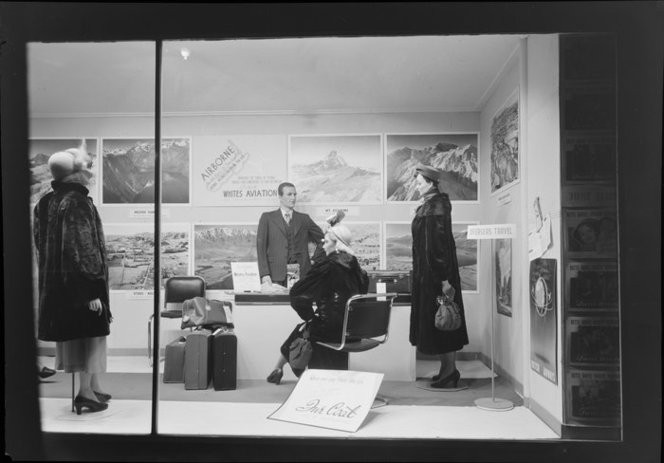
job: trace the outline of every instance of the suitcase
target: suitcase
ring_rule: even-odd
[[[184,383],[184,361],[186,338],[184,337],[179,337],[165,346],[165,358],[163,378],[164,383]]]
[[[212,337],[212,379],[214,390],[235,390],[237,386],[237,339],[232,330],[222,328],[215,331]]]
[[[210,382],[211,352],[210,345],[212,337],[208,332],[193,332],[186,337],[184,360],[184,382],[186,390],[207,389]]]

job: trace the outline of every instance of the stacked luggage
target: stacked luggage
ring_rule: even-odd
[[[189,327],[196,330],[184,337],[180,337],[167,345],[163,381],[167,383],[183,383],[186,390],[208,389],[211,381],[215,390],[234,390],[237,386],[237,339],[233,331],[232,314],[232,304],[227,301],[208,300],[198,297],[183,303],[183,328]]]

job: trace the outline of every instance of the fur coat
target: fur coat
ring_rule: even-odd
[[[424,354],[441,354],[459,350],[468,343],[468,338],[463,303],[459,270],[451,221],[451,204],[446,193],[437,193],[427,198],[417,210],[411,226],[412,238],[413,272],[410,326],[410,343]],[[462,311],[462,325],[455,331],[443,332],[435,328],[435,314],[438,308],[437,297],[442,294],[442,282],[446,279],[455,290],[454,299]]]
[[[100,218],[96,208],[89,197],[87,188],[77,183],[65,183],[53,181],[53,190],[42,197],[34,208],[33,234],[38,257],[39,277],[39,310],[38,339],[46,341],[64,341],[82,338],[105,336],[110,333],[111,312],[109,306],[108,272],[103,230]],[[102,314],[89,310],[88,303],[97,298],[101,300],[103,308]]]

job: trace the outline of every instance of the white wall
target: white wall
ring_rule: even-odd
[[[523,369],[524,355],[522,343],[524,312],[528,310],[528,301],[522,299],[522,284],[527,275],[521,264],[523,260],[523,248],[522,243],[528,231],[523,229],[521,204],[524,186],[523,176],[524,172],[520,169],[519,182],[491,194],[490,180],[491,124],[496,113],[503,108],[516,92],[523,89],[520,86],[520,53],[515,53],[505,68],[492,94],[481,111],[480,174],[483,183],[480,196],[482,224],[516,224],[516,236],[512,241],[512,317],[496,313],[495,289],[492,283],[492,270],[491,241],[482,241],[481,261],[485,263],[482,267],[481,282],[481,321],[480,326],[483,342],[482,352],[490,357],[491,349],[491,311],[493,311],[494,328],[494,363],[508,374],[519,384],[523,385]],[[519,159],[525,155],[521,140],[524,131],[521,126],[519,137]],[[520,122],[524,117],[520,97],[519,112]],[[500,205],[499,198],[504,198],[508,203]]]
[[[529,364],[529,353],[523,364],[525,375],[529,384],[528,393],[531,399],[547,411],[558,421],[562,422],[562,333],[562,280],[561,257],[562,247],[561,224],[561,185],[559,109],[559,78],[558,35],[534,35],[528,37],[527,56],[527,144],[526,149],[528,154],[526,169],[527,206],[531,207],[535,198],[539,196],[543,214],[550,214],[552,226],[552,246],[542,257],[557,259],[557,299],[558,303],[557,322],[557,348],[558,384],[556,385],[531,370]],[[526,352],[530,350],[528,331],[524,332]],[[529,330],[529,311],[526,311],[524,330]],[[524,285],[524,301],[528,296],[528,287]]]
[[[192,136],[192,154],[196,155],[196,137],[223,134],[276,134],[286,136],[290,134],[350,133],[475,132],[480,131],[480,118],[477,112],[451,113],[418,113],[294,115],[192,116],[164,117],[162,125],[162,136]],[[30,137],[151,137],[155,131],[152,118],[129,115],[125,117],[39,118],[31,120]],[[124,293],[113,292],[111,298],[114,321],[108,341],[110,349],[144,349],[147,344],[147,320],[152,311],[152,300],[128,299]],[[231,221],[257,223],[261,213],[272,207],[208,207],[174,206],[161,208],[170,215],[162,218],[162,222],[185,222],[189,223]],[[359,217],[348,217],[348,221],[411,221],[413,205],[388,204],[388,205],[359,207]],[[479,352],[484,334],[481,327],[482,317],[479,311],[480,294],[464,294],[470,343],[464,350],[468,352]],[[142,219],[129,219],[128,208],[98,205],[104,223],[134,222]],[[456,204],[453,210],[453,221],[458,222],[479,220],[480,204]],[[312,213],[312,208],[303,207],[299,210]]]

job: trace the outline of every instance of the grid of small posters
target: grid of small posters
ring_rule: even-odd
[[[619,291],[618,266],[618,220],[616,202],[616,179],[617,175],[615,117],[614,42],[609,36],[561,36],[561,156],[563,244],[562,262],[564,283],[563,294],[564,366],[565,424],[604,427],[618,427],[621,415]],[[593,67],[580,58],[592,54]]]

